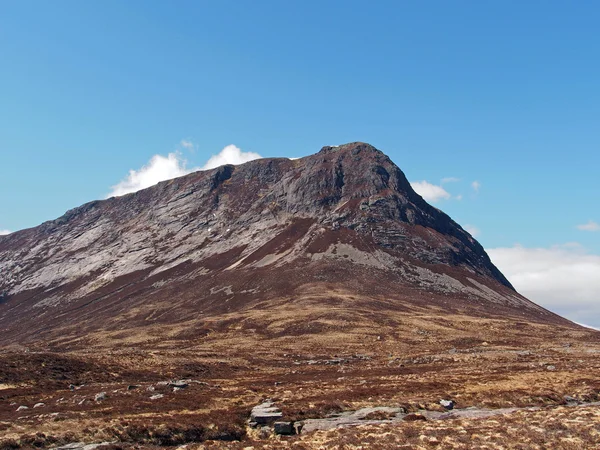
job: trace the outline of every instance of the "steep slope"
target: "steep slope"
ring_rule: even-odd
[[[125,330],[159,327],[162,334],[169,328],[185,334],[186,328],[201,336],[210,320],[228,318],[249,328],[270,328],[276,335],[316,333],[323,329],[341,329],[359,320],[378,326],[385,322],[385,311],[412,313],[419,311],[489,317],[516,317],[568,326],[568,322],[521,297],[489,259],[479,243],[444,213],[426,203],[411,187],[401,170],[384,154],[368,144],[354,143],[336,147],[325,147],[318,153],[298,160],[264,159],[187,175],[126,196],[88,203],[53,221],[0,238],[0,330],[5,344],[43,340],[66,344],[89,338],[94,333],[114,333]],[[335,317],[324,317],[330,308],[336,308]]]

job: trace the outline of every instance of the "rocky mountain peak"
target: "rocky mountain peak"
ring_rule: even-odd
[[[359,142],[323,148],[317,153],[300,159],[266,158],[236,166],[226,165],[212,170],[197,172],[124,196],[92,202],[69,211],[61,218],[0,238],[0,326],[32,337],[43,325],[50,335],[66,320],[86,322],[101,311],[112,322],[119,313],[136,323],[148,308],[173,311],[160,315],[162,321],[177,321],[192,317],[200,310],[206,315],[245,309],[272,299],[295,298],[325,283],[328,289],[344,289],[369,298],[398,298],[398,290],[417,293],[398,302],[405,304],[430,291],[432,305],[451,297],[459,308],[482,309],[487,314],[520,311],[545,320],[556,317],[518,295],[490,260],[480,244],[447,215],[425,202],[412,188],[402,171],[383,153],[368,144]]]

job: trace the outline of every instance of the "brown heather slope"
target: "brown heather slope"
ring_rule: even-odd
[[[386,156],[366,143],[323,148],[319,153],[298,160],[268,159],[191,174],[133,194],[90,203],[41,226],[0,237],[0,446],[38,447],[78,441],[115,441],[121,447],[167,445],[198,442],[220,447],[227,440],[242,440],[230,448],[354,448],[373,439],[373,428],[344,432],[310,433],[280,441],[246,426],[250,408],[268,397],[275,400],[288,420],[303,420],[368,406],[402,407],[409,411],[437,411],[442,398],[455,400],[458,407],[541,407],[539,423],[551,423],[566,394],[586,403],[599,399],[599,333],[578,326],[521,297],[491,262],[481,246],[455,222],[414,193],[403,173]],[[372,425],[389,437],[379,447],[389,448],[402,438],[422,448],[445,447],[426,435],[442,440],[453,428],[440,421],[411,425]],[[496,429],[481,421],[467,426],[486,433],[495,449],[505,422],[507,444],[514,443],[515,429],[507,415]],[[584,426],[576,444],[589,448],[597,435]],[[175,392],[163,382],[173,379],[193,379],[186,389]],[[579,433],[566,426],[553,448],[570,448],[561,439]],[[98,392],[107,392],[105,400],[93,400]]]

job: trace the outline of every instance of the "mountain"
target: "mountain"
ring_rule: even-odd
[[[40,226],[0,237],[0,448],[83,448],[85,443],[114,443],[114,448],[171,447],[210,440],[209,448],[359,448],[434,447],[473,448],[474,438],[483,445],[519,442],[538,446],[552,438],[560,448],[569,429],[569,444],[591,449],[598,435],[584,426],[600,394],[599,363],[600,333],[569,322],[520,296],[492,263],[479,243],[456,223],[414,192],[401,170],[386,155],[366,143],[350,143],[295,160],[274,158],[198,172],[125,196],[88,203]],[[273,439],[271,434],[283,429],[301,431],[301,436]],[[284,420],[277,428],[255,426],[269,417]]]
[[[229,165],[180,177],[132,194],[88,203],[37,227],[0,237],[0,331],[6,344],[36,341],[67,342],[95,333],[184,323],[201,330],[203,321],[235,312],[247,319],[261,311],[263,325],[274,311],[297,310],[302,318],[310,308],[337,307],[343,317],[315,318],[280,326],[280,333],[314,333],[323,328],[343,328],[360,314],[369,316],[375,311],[407,311],[432,308],[460,314],[489,317],[512,316],[540,322],[568,323],[519,295],[491,261],[480,244],[446,214],[424,201],[411,187],[402,171],[383,153],[366,143],[354,143],[321,149],[318,153],[301,159],[265,158],[237,166]],[[375,326],[382,318],[372,317]]]

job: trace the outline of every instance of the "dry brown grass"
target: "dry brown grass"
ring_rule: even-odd
[[[531,324],[521,330],[508,320],[435,314],[389,315],[379,329],[359,326],[348,332],[334,328],[314,334],[282,336],[279,330],[295,326],[289,314],[276,309],[263,318],[254,313],[203,324],[210,332],[177,340],[170,331],[159,343],[131,347],[129,333],[124,344],[74,349],[57,353],[40,349],[0,353],[0,434],[4,448],[45,446],[76,441],[93,442],[115,441],[122,446],[174,446],[186,443],[200,443],[207,448],[319,448],[386,448],[411,444],[413,448],[539,448],[543,436],[549,436],[555,448],[575,448],[583,442],[589,448],[598,438],[598,414],[591,408],[565,408],[517,413],[510,417],[439,422],[417,420],[395,425],[318,432],[291,438],[267,438],[244,424],[252,407],[270,397],[280,406],[287,421],[326,417],[333,413],[369,406],[402,407],[413,413],[421,409],[440,410],[439,399],[453,399],[459,408],[472,406],[491,407],[561,406],[565,394],[586,402],[599,399],[600,386],[597,336],[582,330]],[[299,311],[296,320],[300,322],[322,315],[320,323],[328,323],[336,309],[318,308]],[[178,393],[158,382],[189,377],[199,382]],[[96,393],[107,392],[107,400],[93,401]],[[163,394],[163,399],[151,400],[150,395]],[[19,405],[30,406],[27,410],[16,412]],[[69,384],[85,385],[70,391]],[[226,440],[240,439],[239,445]],[[31,407],[41,401],[44,407]],[[140,386],[128,391],[128,385]],[[271,319],[275,325],[264,326]]]

